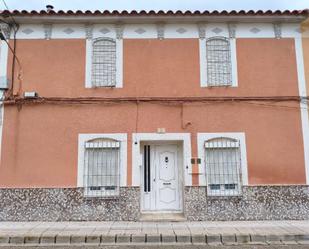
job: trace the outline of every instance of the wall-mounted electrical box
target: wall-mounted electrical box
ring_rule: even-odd
[[[161,133],[162,134],[166,133],[166,132],[165,128],[157,128],[157,133]]]
[[[38,93],[36,92],[24,92],[24,98],[37,98],[38,97]]]

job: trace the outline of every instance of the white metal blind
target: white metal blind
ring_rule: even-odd
[[[228,86],[232,84],[231,54],[230,43],[228,38],[222,37],[214,37],[206,40],[206,56],[207,78],[207,85],[212,86]]]
[[[101,38],[94,41],[93,44],[92,70],[92,84],[94,87],[115,86],[116,84],[116,40],[109,38]]]
[[[241,162],[239,141],[233,140],[226,138],[220,138],[216,139],[210,140],[205,143],[206,155],[205,153],[206,158],[205,159],[207,176],[208,192],[209,195],[217,195],[221,196],[228,195],[236,195],[240,193],[241,181]]]
[[[86,196],[93,196],[104,197],[115,196],[119,194],[119,176],[120,154],[120,143],[111,141],[98,141],[94,142],[87,142],[85,145],[85,171],[84,175],[85,191]]]

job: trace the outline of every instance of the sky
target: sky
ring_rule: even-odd
[[[190,11],[199,10],[242,10],[240,9],[249,10],[251,9],[256,10],[260,9],[265,10],[271,9],[272,10],[287,10],[304,9],[309,8],[309,0],[0,0],[0,8],[3,9],[5,8],[3,1],[5,1],[10,10],[15,9],[38,10],[45,9],[46,4],[50,4],[54,6],[56,10],[76,10],[78,9],[85,10],[131,10],[192,10]]]

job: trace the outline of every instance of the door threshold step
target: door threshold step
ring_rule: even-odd
[[[183,213],[145,213],[140,215],[140,221],[173,221],[175,222],[186,221],[186,219]]]

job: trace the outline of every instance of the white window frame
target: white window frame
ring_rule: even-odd
[[[237,132],[229,133],[221,132],[223,133],[199,133],[197,134],[198,144],[198,156],[201,160],[201,164],[199,166],[199,171],[200,173],[199,178],[199,182],[200,186],[207,186],[207,178],[205,164],[205,158],[206,154],[205,147],[205,142],[212,139],[224,137],[225,138],[229,138],[233,139],[238,140],[240,144],[241,164],[241,170],[242,176],[241,180],[242,186],[247,186],[248,184],[248,176],[247,155],[246,148],[245,133],[241,132]]]
[[[122,88],[123,86],[123,39],[117,39],[109,37],[97,37],[94,39],[86,39],[86,60],[85,87],[88,88]],[[110,39],[114,39],[116,43],[116,82],[115,86],[93,86],[92,81],[92,64],[93,44],[94,40],[103,39],[105,38]]]
[[[7,88],[9,84],[7,76],[7,72],[8,58],[8,53],[9,49],[8,44],[4,41],[0,41],[0,85],[3,87],[7,86]]]
[[[214,36],[210,37],[207,37],[203,39],[199,39],[199,46],[200,66],[200,86],[203,87],[238,87],[237,63],[237,57],[236,40],[235,38],[231,38],[224,36],[221,37],[224,38],[229,39],[230,48],[231,56],[231,63],[232,71],[231,69],[232,75],[232,84],[230,85],[215,86],[211,85],[211,86],[207,84],[207,69],[206,48],[206,42],[208,39],[217,37],[219,36]]]
[[[120,144],[120,163],[119,167],[120,181],[119,187],[126,186],[127,186],[127,134],[125,133],[113,133],[109,134],[103,133],[99,133],[101,134],[79,134],[78,139],[78,162],[77,183],[77,187],[85,187],[84,178],[84,171],[86,166],[85,163],[85,143],[90,141],[88,140],[99,139],[107,139],[116,140],[121,143]],[[91,193],[90,195],[86,195],[90,197],[91,197]],[[99,196],[102,197],[106,197],[104,196]]]

